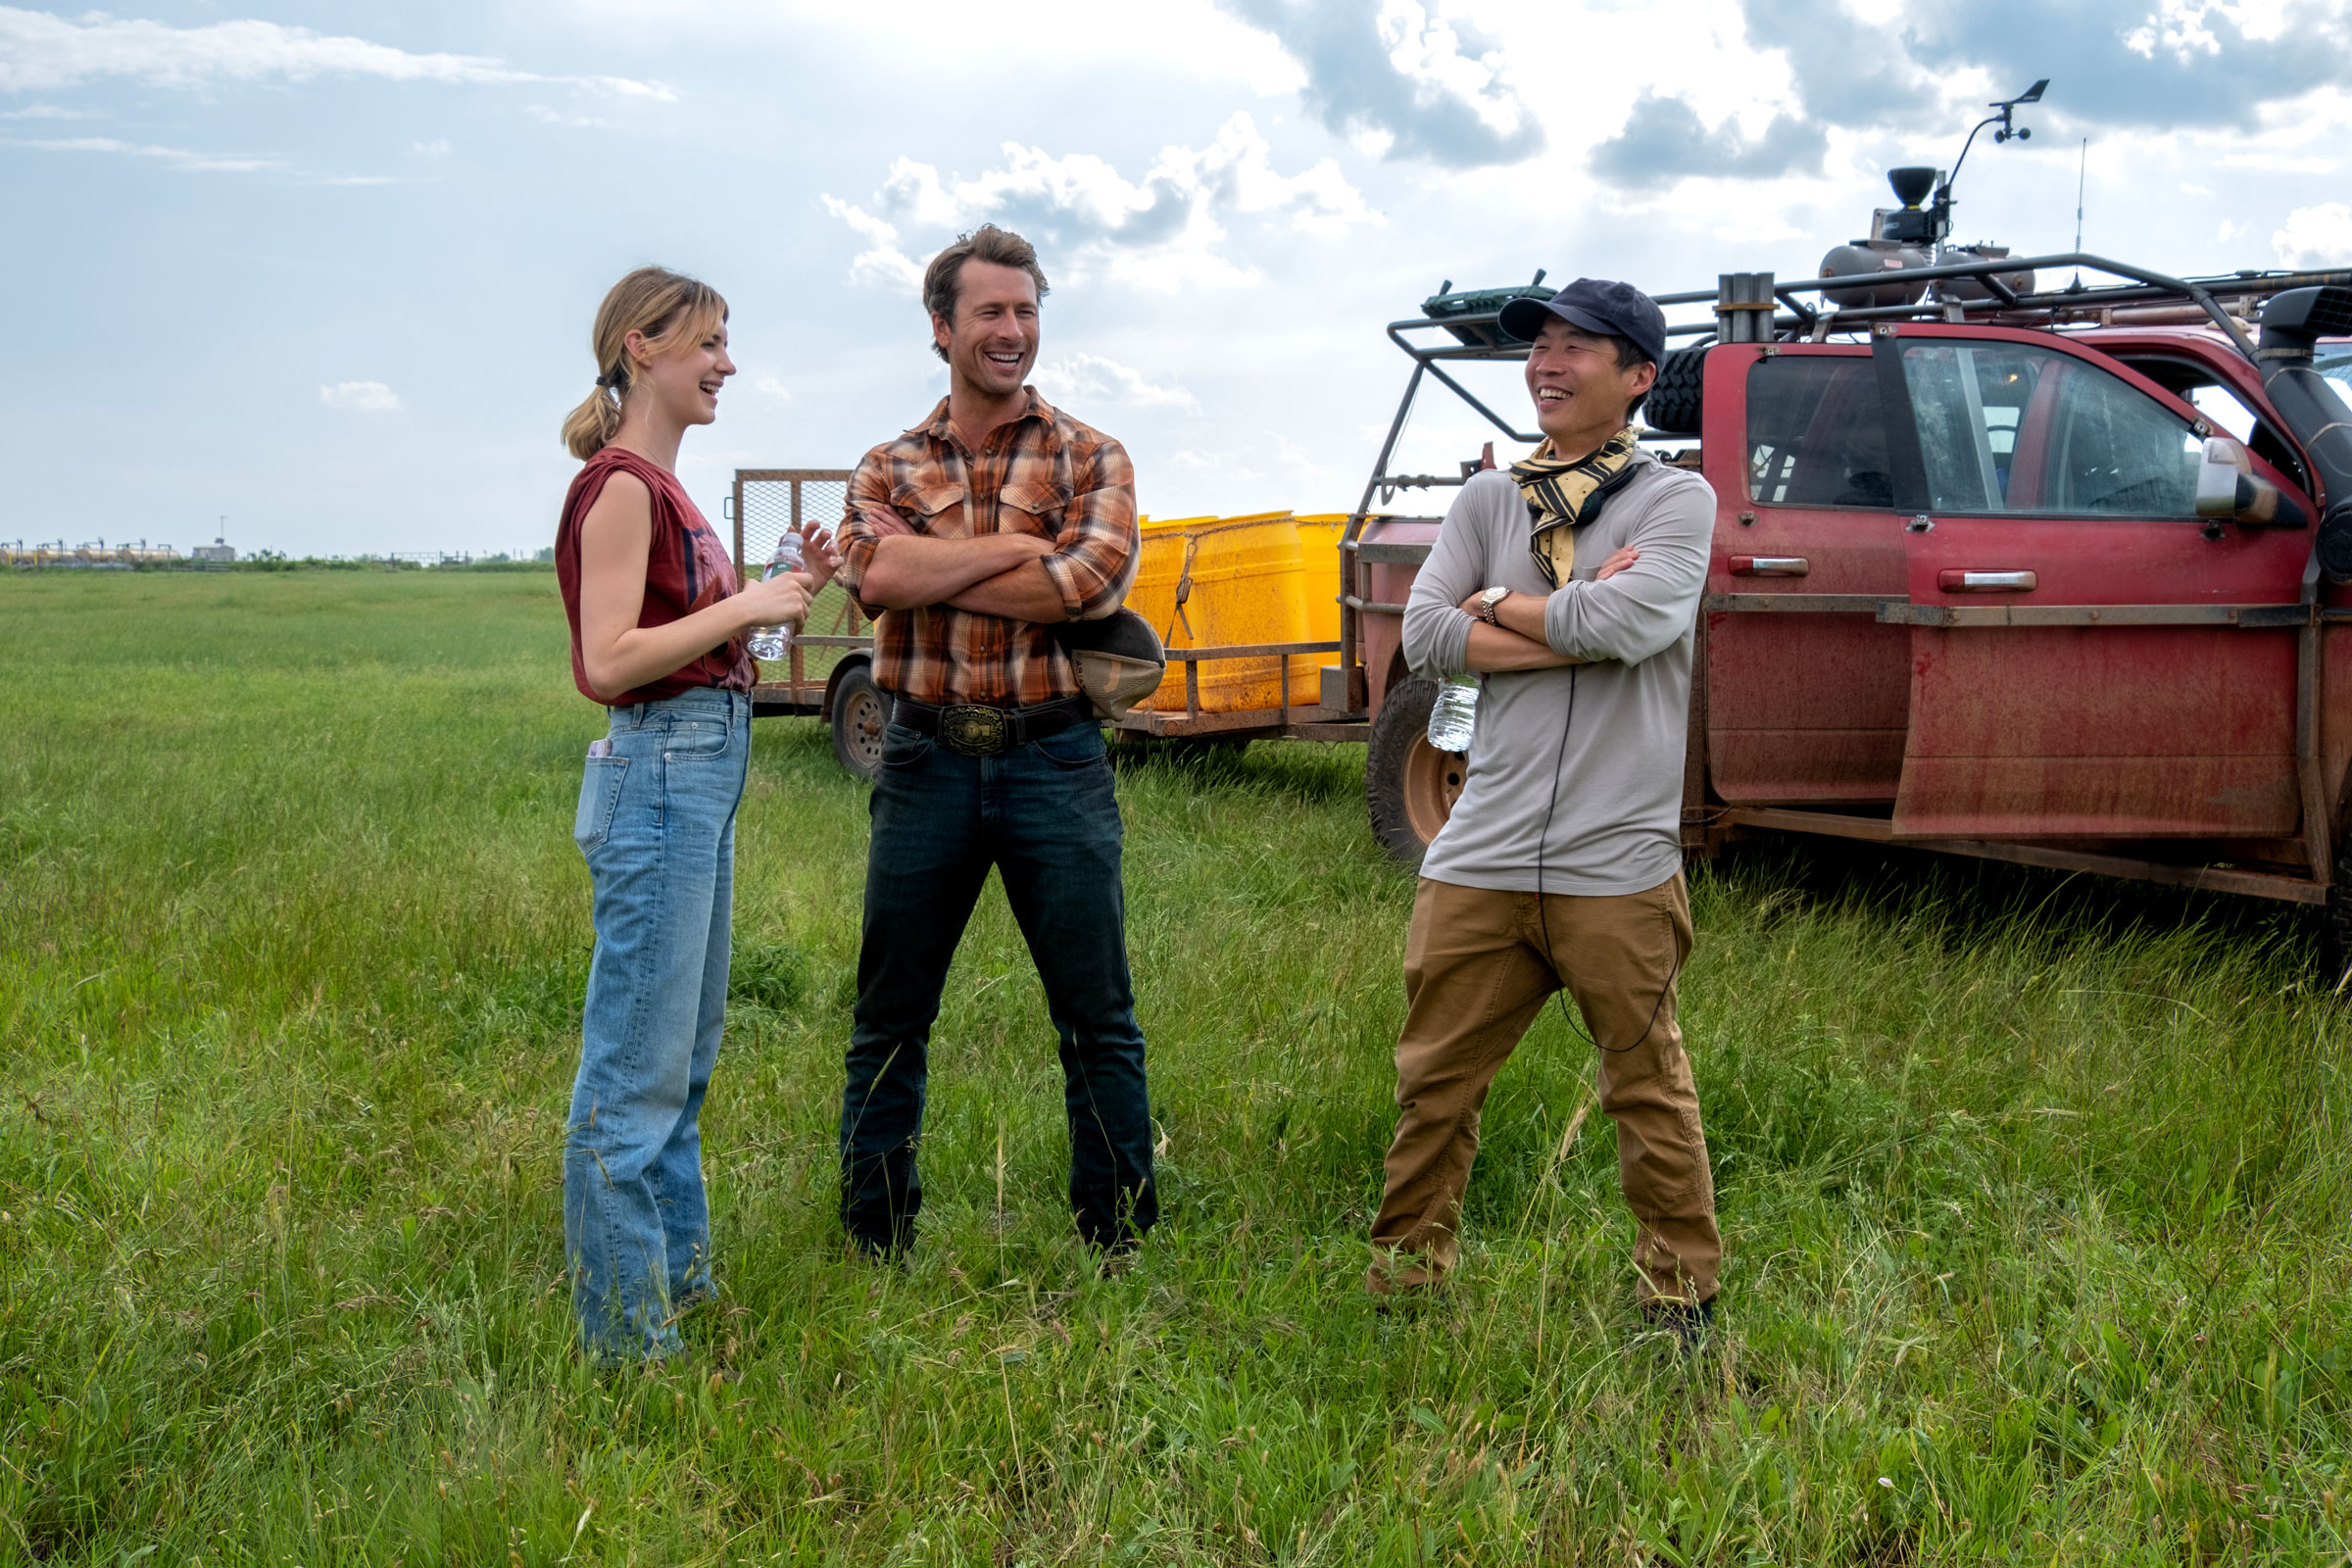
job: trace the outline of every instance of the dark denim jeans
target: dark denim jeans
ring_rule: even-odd
[[[1082,1237],[1099,1249],[1138,1239],[1156,1219],[1144,1040],[1136,1024],[1123,931],[1122,826],[1101,730],[1087,723],[986,760],[959,755],[932,737],[893,724],[875,785],[858,984],[840,1132],[843,1221],[855,1246],[889,1252],[908,1245],[922,1198],[916,1158],[927,1075],[927,1046],[951,961],[992,864],[997,868],[1039,973],[1059,1041],[1071,1149],[1070,1200]]]

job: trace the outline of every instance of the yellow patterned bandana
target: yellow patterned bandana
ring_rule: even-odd
[[[1532,513],[1531,548],[1537,566],[1549,584],[1555,588],[1570,577],[1575,552],[1572,528],[1595,519],[1607,496],[1633,475],[1636,447],[1634,426],[1629,424],[1592,453],[1572,463],[1552,458],[1548,438],[1529,457],[1509,469]]]

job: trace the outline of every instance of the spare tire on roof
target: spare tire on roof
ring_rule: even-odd
[[[1653,386],[1642,406],[1642,418],[1648,427],[1666,435],[1697,437],[1701,432],[1704,359],[1711,345],[1698,345],[1672,350],[1661,364]]]

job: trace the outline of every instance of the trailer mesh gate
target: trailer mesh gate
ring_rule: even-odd
[[[734,554],[739,571],[747,579],[762,571],[781,535],[790,528],[819,525],[837,529],[844,514],[852,469],[740,469],[735,471],[731,507]],[[818,596],[803,632],[808,637],[858,637],[871,629],[838,583],[828,583]],[[825,680],[846,650],[839,647],[800,647],[799,680],[821,693]],[[790,677],[783,667],[762,666],[762,682],[786,681]]]

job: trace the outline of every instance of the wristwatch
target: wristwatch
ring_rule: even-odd
[[[1498,625],[1496,611],[1499,604],[1511,591],[1506,587],[1490,587],[1479,599],[1478,616],[1490,625]]]

